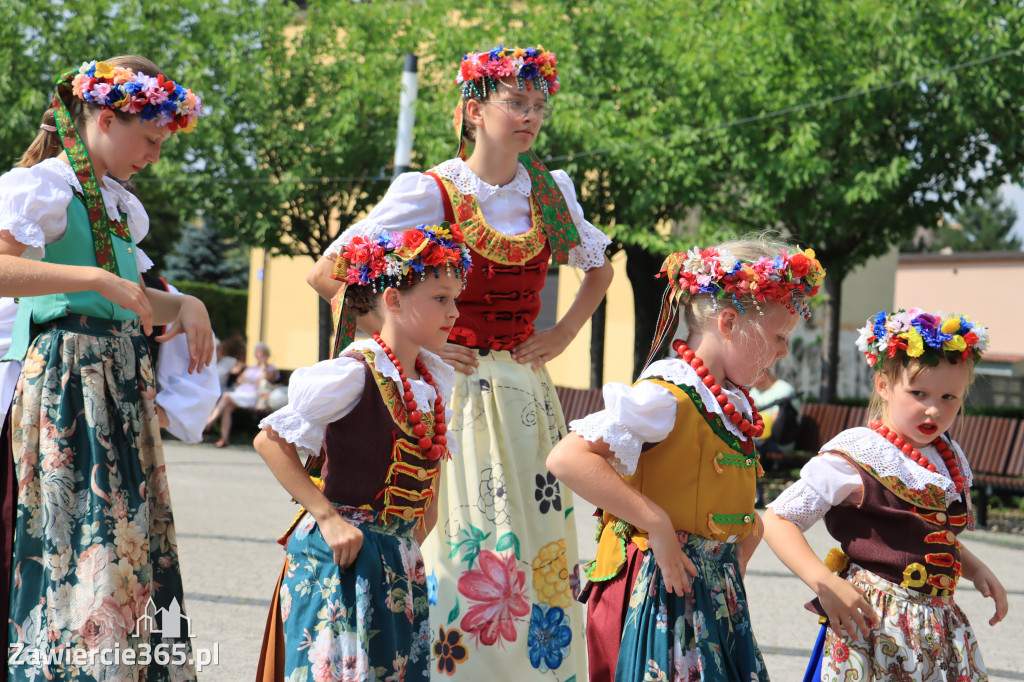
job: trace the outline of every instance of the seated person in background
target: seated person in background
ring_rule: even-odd
[[[242,334],[236,332],[225,340],[218,343],[217,354],[218,359],[216,367],[222,393],[227,391],[234,383],[238,376],[245,368],[245,355],[246,343],[245,338]]]
[[[794,448],[798,436],[801,407],[800,399],[795,389],[790,383],[778,378],[769,370],[765,370],[750,388],[750,393],[764,421],[764,431],[760,439],[754,441],[759,452],[791,452]]]
[[[280,374],[277,368],[268,363],[270,351],[266,343],[260,341],[256,346],[254,352],[257,361],[256,365],[246,367],[239,375],[234,389],[223,394],[207,421],[205,430],[208,430],[219,418],[221,423],[221,438],[215,443],[215,447],[224,447],[229,444],[233,412],[235,408],[255,409],[260,400],[261,384],[271,384],[279,379]]]

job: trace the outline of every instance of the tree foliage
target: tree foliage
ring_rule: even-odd
[[[1004,203],[997,188],[989,188],[974,200],[969,202],[952,216],[942,218],[936,228],[918,231],[913,238],[901,246],[901,252],[948,252],[1021,250],[1024,244],[1021,238],[1012,232],[1018,217],[1017,211],[1012,204]]]

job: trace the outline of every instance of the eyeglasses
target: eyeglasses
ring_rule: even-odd
[[[553,108],[551,104],[547,103],[536,105],[531,105],[525,101],[517,99],[509,100],[485,100],[484,103],[503,105],[510,117],[526,118],[532,113],[540,117],[541,121],[546,121],[552,116]]]

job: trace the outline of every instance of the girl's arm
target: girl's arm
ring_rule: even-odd
[[[138,314],[147,335],[152,330],[153,312],[143,288],[138,284],[98,267],[66,265],[32,260],[20,257],[27,247],[16,240],[8,230],[0,231],[0,296],[11,297],[31,296],[88,291],[95,291],[108,300]]]
[[[793,523],[775,514],[774,510],[770,509],[765,512],[763,519],[765,540],[781,561],[816,593],[833,629],[838,633],[852,640],[857,638],[857,629],[867,638],[871,628],[870,623],[878,620],[878,616],[865,598],[863,589],[831,572],[811,548],[799,527]]]
[[[584,277],[573,303],[562,318],[550,329],[534,333],[531,337],[512,350],[512,357],[522,364],[532,363],[532,368],[536,369],[561,354],[578,333],[581,328],[591,317],[601,302],[613,278],[613,268],[606,257],[600,266],[585,271]]]
[[[750,559],[754,553],[761,540],[764,530],[764,525],[760,516],[755,511],[754,516],[754,527],[753,531],[737,544],[737,558],[739,565],[741,577],[745,577],[746,569]]]
[[[201,371],[212,361],[215,349],[213,331],[205,305],[198,299],[192,296],[172,293],[146,287],[145,293],[151,303],[153,312],[153,321],[157,324],[169,324],[173,325],[155,340],[159,342],[165,342],[183,332],[186,336],[190,358],[188,372]]]
[[[342,283],[338,280],[333,279],[332,274],[335,266],[336,258],[335,254],[328,256],[323,256],[319,258],[312,269],[306,274],[306,281],[317,293],[322,298],[327,302],[331,301],[340,288]]]
[[[1008,600],[1006,590],[988,566],[961,543],[963,577],[973,582],[977,590],[986,598],[990,597],[994,600],[996,608],[995,615],[989,620],[989,624],[993,626],[1004,619],[1008,611]]]
[[[546,461],[548,469],[568,487],[598,507],[648,532],[648,543],[661,570],[667,590],[681,596],[691,590],[690,579],[698,574],[696,568],[680,547],[674,527],[667,513],[652,500],[628,484],[614,469],[608,461],[613,452],[601,439],[593,444],[575,433],[571,433],[553,448]]]
[[[334,552],[334,562],[343,568],[350,566],[356,559],[363,541],[363,533],[343,518],[312,481],[302,465],[294,445],[281,438],[272,428],[266,427],[259,433],[254,441],[254,447],[267,464],[271,471],[288,493],[314,517],[325,540]]]
[[[414,536],[418,543],[422,545],[426,538],[430,533],[436,524],[438,516],[438,510],[437,497],[440,479],[436,478],[432,486],[434,497],[429,506],[427,507],[424,519],[424,527],[421,531],[418,527],[414,532]]]

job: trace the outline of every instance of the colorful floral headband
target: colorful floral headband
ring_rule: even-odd
[[[465,55],[462,59],[456,83],[461,85],[462,95],[465,100],[474,95],[480,98],[486,97],[488,89],[496,90],[498,81],[510,78],[514,78],[520,90],[534,87],[543,91],[546,98],[560,89],[556,66],[556,58],[553,52],[546,50],[541,46],[522,48],[518,47],[507,49],[500,45],[489,52],[475,52]]]
[[[988,346],[988,331],[984,326],[974,323],[959,315],[953,315],[943,318],[941,313],[934,315],[917,308],[889,313],[882,311],[868,319],[866,325],[858,330],[857,348],[864,353],[869,366],[880,368],[880,359],[901,356],[904,363],[913,358],[933,367],[943,358],[953,361],[972,359],[977,363]]]
[[[760,302],[781,302],[792,312],[796,312],[794,305],[808,319],[810,315],[809,308],[798,297],[815,295],[826,273],[810,249],[791,255],[782,250],[774,258],[764,257],[752,262],[740,260],[727,250],[714,247],[704,250],[695,247],[689,251],[671,254],[664,262],[659,276],[667,276],[670,280],[670,286],[684,294],[695,295],[701,293],[711,294],[717,307],[717,300],[730,295],[738,312],[745,313],[738,297],[746,295],[752,297],[760,313]]]
[[[356,236],[344,247],[333,276],[351,285],[371,285],[375,289],[383,289],[392,284],[419,273],[422,281],[426,267],[435,267],[435,276],[439,276],[438,270],[443,266],[451,277],[453,266],[457,277],[464,279],[471,268],[470,249],[465,245],[463,235],[458,226],[444,222],[436,226],[423,225],[401,232],[392,232],[373,237]]]
[[[166,126],[173,132],[191,132],[195,127],[201,112],[202,105],[201,98],[193,92],[159,75],[155,77],[123,67],[112,66],[102,61],[84,62],[79,70],[65,75],[60,82],[70,78],[73,95],[84,101],[109,109],[140,115],[143,121],[155,120],[158,127]]]

